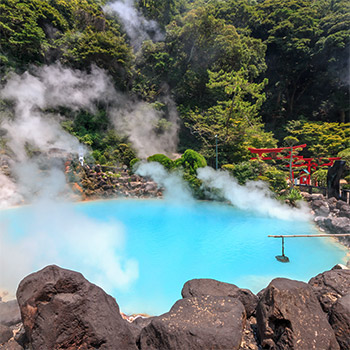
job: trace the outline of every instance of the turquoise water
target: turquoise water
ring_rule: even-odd
[[[158,314],[168,311],[174,302],[181,297],[182,286],[188,280],[195,278],[212,278],[250,289],[256,293],[263,288],[275,277],[285,277],[306,281],[313,276],[343,261],[347,251],[339,245],[326,238],[306,238],[286,239],[285,253],[290,259],[290,263],[284,264],[276,261],[275,255],[281,255],[281,240],[266,237],[270,234],[298,234],[317,233],[311,224],[305,222],[287,221],[268,218],[222,204],[205,202],[181,205],[160,200],[112,200],[63,205],[65,210],[42,208],[38,216],[30,206],[0,212],[0,224],[8,230],[7,238],[18,244],[30,235],[39,242],[35,255],[31,261],[33,270],[41,268],[48,263],[57,263],[64,267],[79,270],[90,280],[105,287],[104,280],[116,278],[116,283],[106,286],[107,291],[115,297],[122,311],[128,313],[144,312],[151,314]],[[121,269],[127,270],[131,264],[129,280],[126,272],[120,280],[116,275],[115,269],[107,272],[106,267],[114,265],[108,252],[109,246],[100,245],[104,238],[107,242],[112,236],[117,238],[112,245],[114,254]],[[109,230],[112,226],[118,228],[114,231],[104,237],[103,232]],[[43,237],[47,236],[55,237],[50,241]],[[81,223],[87,217],[87,225]],[[76,245],[72,251],[70,245]],[[75,227],[74,222],[80,223]],[[41,253],[48,250],[48,254]]]

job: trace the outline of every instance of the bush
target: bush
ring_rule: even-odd
[[[140,162],[140,159],[139,158],[135,158],[131,160],[130,163],[129,168],[130,166],[129,172],[130,174],[134,174],[136,172],[139,165],[140,164],[136,164]]]
[[[250,160],[231,165],[226,165],[226,169],[230,171],[233,176],[237,179],[238,183],[242,185],[246,183],[247,181],[252,180],[257,180],[258,176],[264,174],[264,171],[266,167],[266,164],[258,160]]]
[[[134,151],[129,144],[124,144],[122,143],[118,145],[119,157],[121,158],[119,158],[121,162],[129,167],[130,165],[131,160],[135,158],[136,156]]]
[[[350,148],[346,148],[348,149],[344,149],[343,151],[339,152],[337,156],[342,158],[346,163],[346,167],[349,171],[350,169]]]
[[[174,163],[170,158],[163,154],[155,154],[147,158],[147,161],[150,162],[157,162],[163,165],[166,169],[170,170],[174,168]]]
[[[298,201],[303,200],[303,197],[300,192],[299,189],[295,188],[290,188],[292,189],[287,190],[285,194],[279,197],[280,200],[288,200],[291,205],[295,206]]]
[[[303,197],[300,192],[299,189],[293,188],[292,188],[289,193],[286,197],[286,199],[290,201],[291,204],[295,204],[298,201],[303,199]]]
[[[225,170],[231,173],[232,175],[235,166],[232,164],[225,164],[220,167],[224,170]]]
[[[139,162],[141,160],[139,158],[135,158],[131,160],[130,163],[130,168],[133,168],[135,164]]]
[[[286,173],[281,170],[279,170],[274,167],[268,167],[266,171],[264,172],[264,176],[269,184],[270,189],[275,192],[280,192],[280,191],[288,188],[288,185],[286,179]]]
[[[197,199],[205,199],[205,194],[203,189],[202,188],[202,181],[200,180],[195,176],[188,173],[183,174],[183,178],[188,184],[194,197]]]
[[[175,161],[175,165],[176,167],[180,167],[180,166],[187,172],[192,175],[196,175],[196,170],[201,167],[206,167],[207,163],[205,159],[202,155],[195,151],[190,149],[187,149],[184,153],[181,158],[180,158]]]

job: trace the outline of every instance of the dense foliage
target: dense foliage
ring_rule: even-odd
[[[0,5],[0,71],[4,73],[12,69],[22,71],[29,68],[33,64],[48,64],[58,61],[67,64],[73,68],[86,69],[93,63],[100,67],[105,69],[116,78],[116,83],[121,87],[126,84],[125,76],[130,75],[133,55],[131,49],[127,44],[124,37],[120,31],[120,27],[116,22],[106,18],[101,7],[103,1],[73,0],[27,0],[23,1],[15,0],[3,0]]]
[[[350,3],[345,0],[226,0],[139,0],[134,2],[140,16],[157,21],[164,38],[160,41],[145,40],[140,50],[133,48],[128,32],[118,17],[104,11],[105,0],[2,0],[0,6],[0,72],[2,81],[6,80],[6,74],[12,71],[20,73],[36,65],[51,64],[58,61],[65,66],[88,71],[92,64],[105,69],[112,78],[116,89],[150,104],[164,106],[164,97],[172,96],[181,119],[178,152],[189,150],[176,163],[162,155],[155,155],[153,160],[159,161],[168,168],[181,165],[188,177],[194,176],[197,166],[214,165],[217,154],[220,166],[227,164],[237,178],[247,172],[243,177],[254,180],[259,176],[277,190],[285,188],[280,171],[275,168],[252,170],[249,147],[263,148],[281,145],[285,136],[291,136],[308,145],[302,156],[327,157],[342,154],[347,157],[350,145],[349,74]],[[62,126],[91,148],[95,160],[107,165],[129,164],[137,155],[128,138],[115,132],[106,114],[106,106],[100,104],[96,111],[60,111],[66,118]]]

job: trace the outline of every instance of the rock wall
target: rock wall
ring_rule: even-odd
[[[20,308],[22,325],[19,320],[17,302],[0,303],[0,350],[86,350],[90,349],[111,350],[290,350],[350,350],[350,269],[333,269],[317,275],[307,283],[281,278],[274,279],[266,288],[256,295],[245,289],[241,289],[234,285],[209,279],[197,279],[186,282],[182,291],[183,298],[177,301],[169,312],[159,316],[146,318],[139,317],[130,322],[122,318],[117,302],[100,288],[86,280],[81,274],[55,266],[49,266],[26,277],[20,284],[17,291],[17,300]]]
[[[326,198],[321,194],[309,194],[303,192],[302,194],[304,198],[308,203],[312,211],[313,217],[316,224],[321,230],[331,234],[350,233],[350,205],[343,201],[335,198]],[[350,237],[338,237],[337,239],[343,244],[350,248]]]
[[[150,179],[139,176],[134,174],[130,175],[126,170],[122,169],[111,168],[109,171],[107,167],[101,167],[100,165],[96,165],[91,168],[86,164],[84,167],[78,166],[74,171],[71,167],[67,166],[66,173],[67,179],[74,191],[85,199],[110,198],[120,197],[123,198],[152,198],[161,197],[163,192],[161,188],[158,188],[158,185]]]

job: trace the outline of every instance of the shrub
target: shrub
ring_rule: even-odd
[[[225,164],[220,167],[224,170],[229,171],[227,172],[233,173],[234,167],[236,167],[232,164]]]
[[[286,175],[285,172],[274,167],[268,167],[264,173],[264,177],[268,180],[266,180],[269,184],[270,189],[275,192],[279,192],[282,190],[286,189],[288,186],[286,179]]]
[[[130,162],[130,167],[133,168],[135,164],[139,162],[141,160],[138,158],[133,158]]]
[[[298,201],[303,200],[303,197],[300,192],[299,189],[295,188],[289,188],[291,189],[287,190],[285,194],[279,197],[280,200],[288,200],[291,205],[295,206]]]
[[[140,162],[140,159],[139,158],[135,158],[131,160],[130,163],[130,168],[129,172],[132,174],[136,172],[139,164],[136,164]]]
[[[190,149],[187,149],[184,153],[181,158],[180,158],[175,161],[175,165],[176,167],[180,167],[180,166],[187,172],[192,175],[195,175],[198,168],[207,166],[207,163],[205,159],[202,155],[195,151]]]
[[[343,150],[344,151],[339,152],[337,156],[342,158],[346,163],[346,167],[349,171],[350,169],[350,148],[347,148]]]
[[[120,145],[119,143],[117,150],[118,148],[120,160],[121,162],[129,167],[130,165],[130,161],[136,157],[134,150],[133,150],[129,144],[125,144],[121,143]]]
[[[289,193],[286,197],[286,199],[290,201],[290,203],[294,205],[296,202],[303,199],[303,197],[300,192],[299,189],[293,188],[292,188]]]
[[[188,173],[184,173],[186,174],[183,174],[183,178],[188,184],[191,190],[194,197],[198,199],[203,199],[205,198],[205,194],[203,189],[202,186],[202,181],[200,180],[195,176]]]
[[[244,184],[249,180],[255,180],[257,179],[259,175],[263,175],[266,164],[258,160],[248,160],[250,161],[246,161],[238,163],[233,165],[228,169],[231,173],[237,180],[239,184],[243,185]]]
[[[172,170],[170,169],[174,168],[174,163],[170,158],[163,154],[155,154],[147,158],[147,161],[150,162],[157,162],[161,164],[167,169]]]

